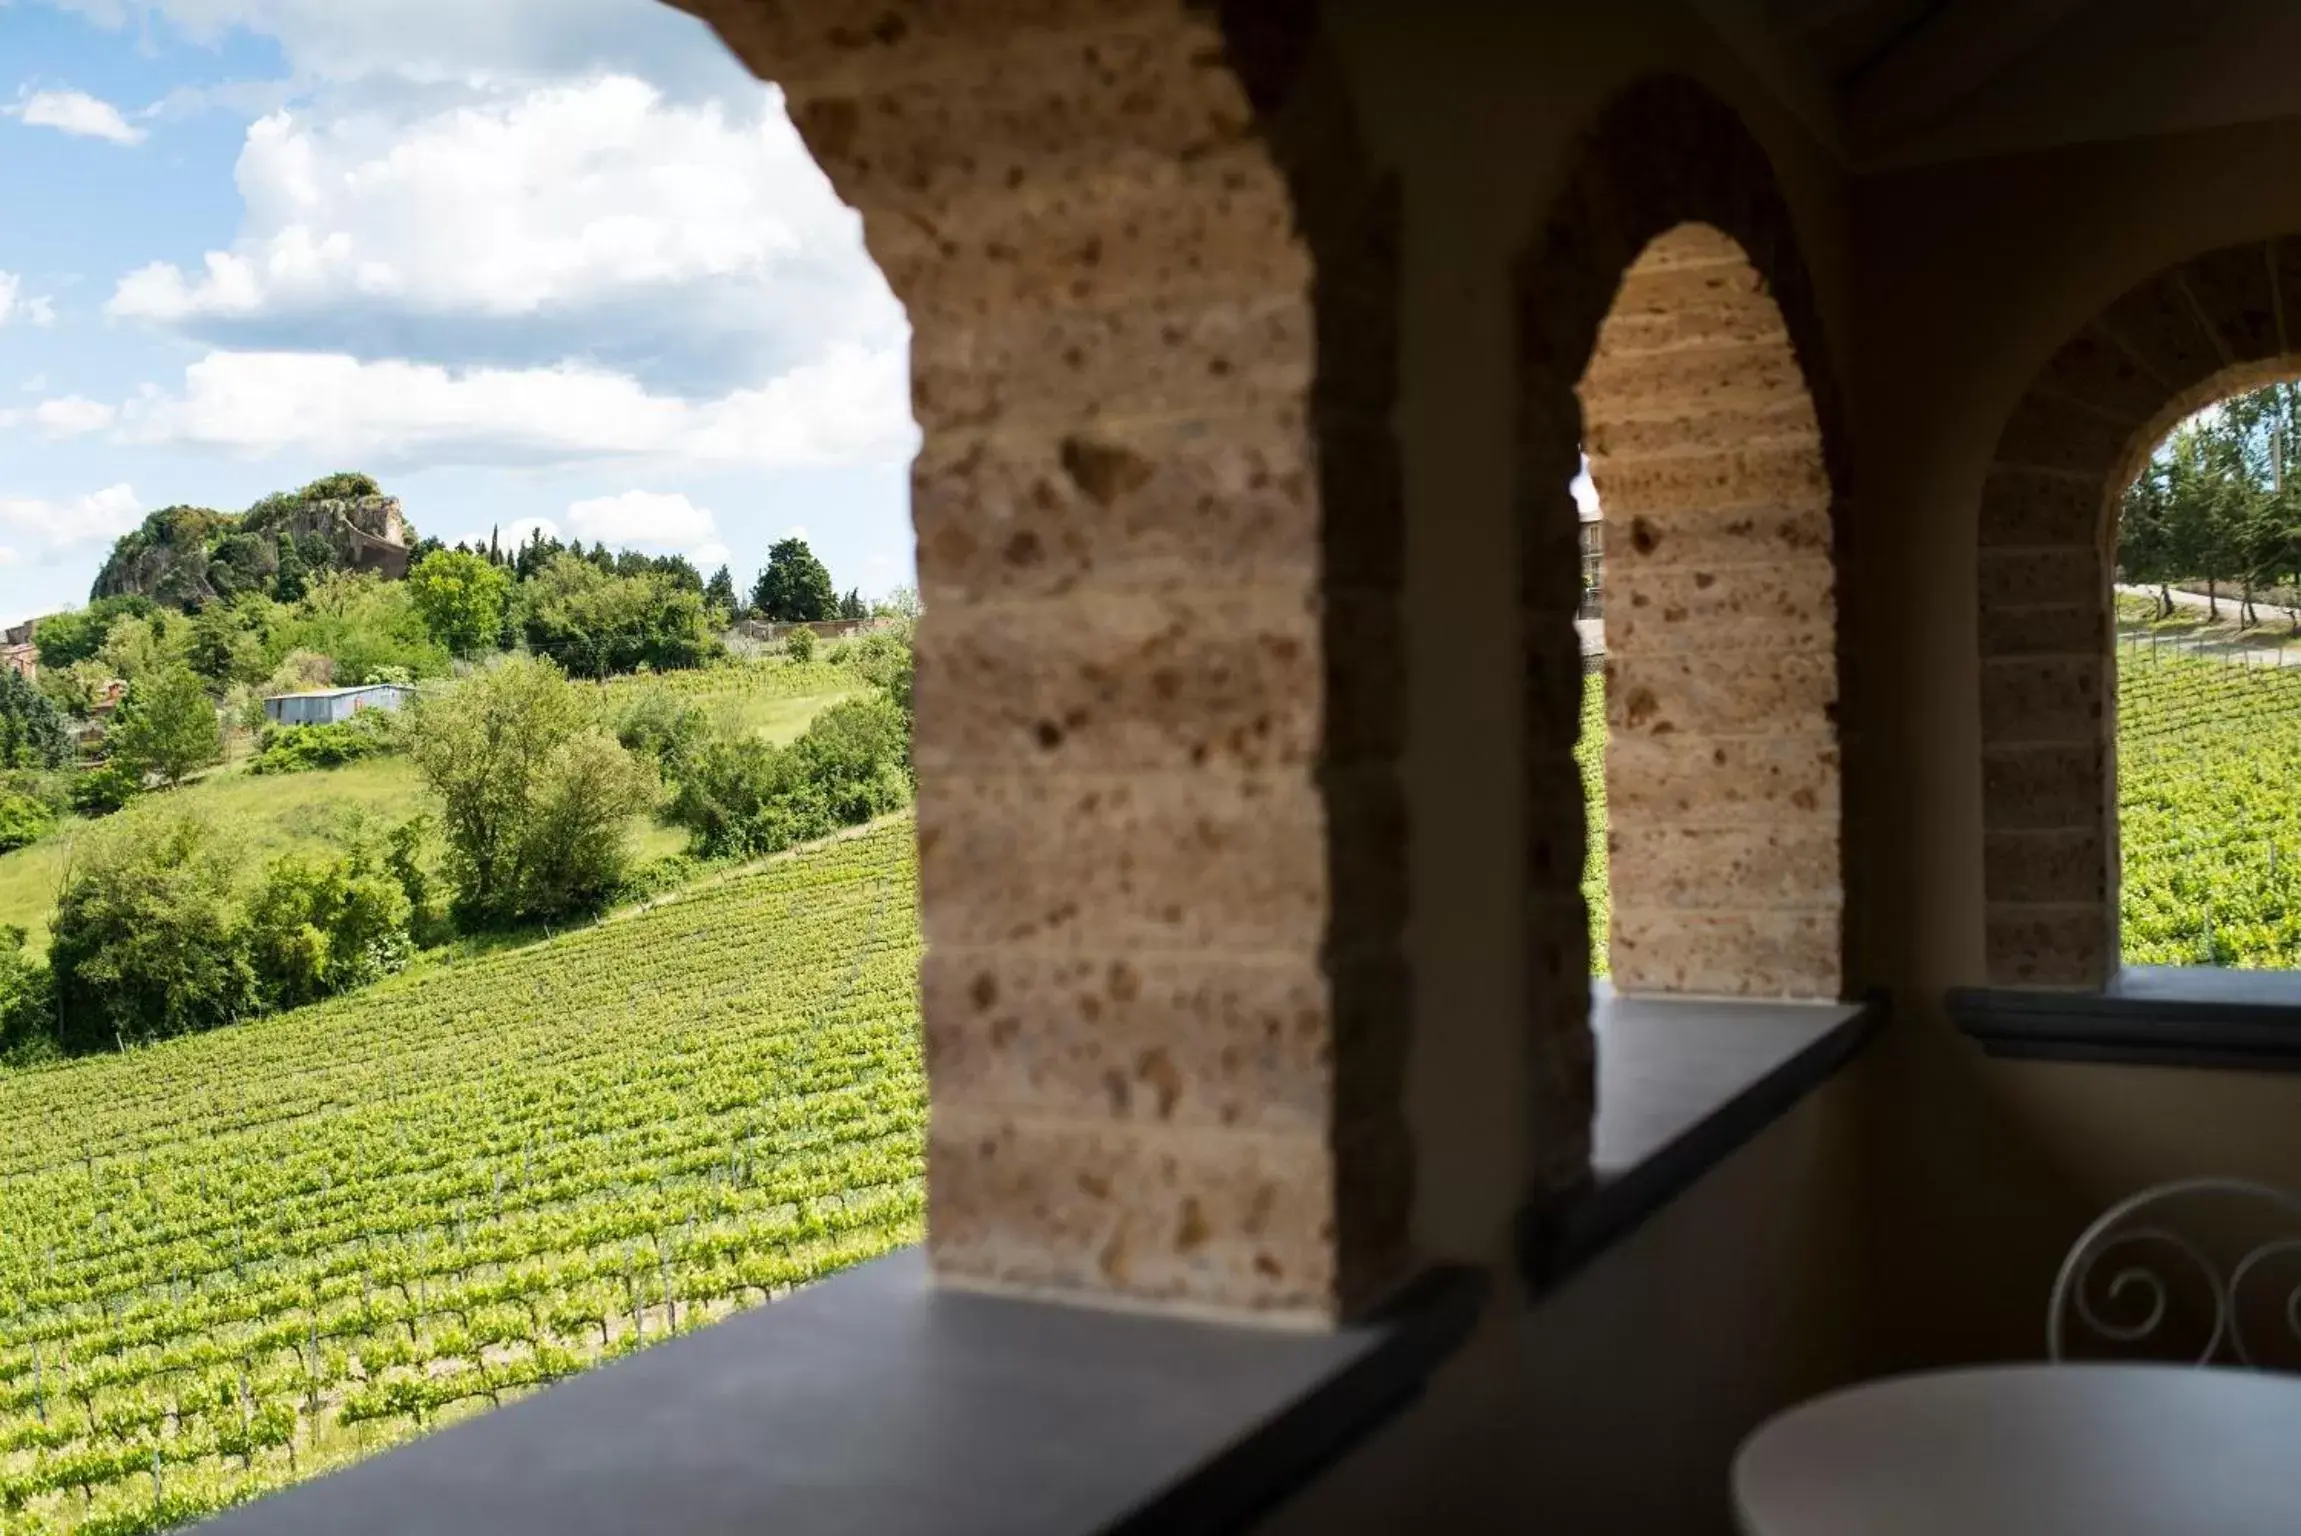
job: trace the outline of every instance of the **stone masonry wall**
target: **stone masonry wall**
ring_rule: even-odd
[[[928,1244],[944,1280],[1208,1308],[1333,1318],[1375,1298],[1401,1269],[1411,1168],[1400,1102],[1409,985],[1403,962],[1405,817],[1395,769],[1402,738],[1399,473],[1387,421],[1394,391],[1396,198],[1365,169],[1338,85],[1320,65],[1309,3],[1207,8],[1170,0],[871,1],[687,0],[760,75],[776,81],[913,322],[914,405],[925,439],[912,479],[922,588],[916,756],[926,957],[922,983],[932,1101]]]
[[[1579,387],[1590,468],[1611,528],[1606,680],[1612,980],[1623,992],[1838,996],[1842,914],[1837,763],[1834,572],[1819,425],[1778,308],[1739,245],[1708,225],[1684,224],[1652,241],[1626,274]]]
[[[1730,112],[1687,81],[1657,80],[1627,92],[1594,125],[1583,159],[1521,274],[1522,470],[1528,676],[1533,996],[1562,1016],[1587,1012],[1587,925],[1579,888],[1585,832],[1573,751],[1580,683],[1571,619],[1578,593],[1575,508],[1566,487],[1586,446],[1607,527],[1607,769],[1614,985],[1628,992],[1835,998],[1846,987],[1845,774],[1839,703],[1851,680],[1835,599],[1851,540],[1835,400],[1813,292],[1764,154]]]
[[[2212,251],[2159,274],[2122,295],[2054,354],[2008,418],[1982,490],[1977,534],[1987,973],[1992,984],[2095,989],[2110,980],[2118,965],[2112,578],[2117,504],[2158,440],[2184,416],[2213,401],[2297,372],[2290,306],[2301,293],[2301,240],[2288,238]]]

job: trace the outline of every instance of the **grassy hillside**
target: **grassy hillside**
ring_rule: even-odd
[[[918,1236],[924,1099],[914,980],[919,945],[912,826],[904,817],[559,939],[422,971],[318,1006],[183,1041],[0,1078],[0,1521],[6,1531],[157,1531],[343,1461]]]
[[[241,762],[225,765],[169,793],[169,798],[239,824],[259,855],[271,856],[299,845],[327,845],[337,820],[348,810],[400,821],[426,808],[428,796],[413,766],[400,757],[384,757],[324,770],[282,775],[250,776]],[[621,678],[599,688],[606,705],[650,685],[672,688],[779,744],[797,738],[817,712],[861,690],[852,672],[818,663],[804,668],[769,661],[652,678]],[[47,923],[77,832],[87,824],[74,817],[41,842],[0,856],[0,922],[25,927],[35,953],[46,950]],[[685,834],[642,816],[633,823],[634,844],[642,860],[676,852],[685,844]]]

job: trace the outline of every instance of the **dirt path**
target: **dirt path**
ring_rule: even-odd
[[[2165,647],[2200,656],[2259,665],[2301,666],[2301,646],[2284,645],[2285,631],[2294,624],[2294,609],[2256,601],[2253,608],[2263,622],[2248,632],[2234,628],[2237,609],[2236,598],[2225,596],[2220,600],[2225,617],[2221,626],[2191,634],[2162,636],[2159,642]],[[2170,594],[2176,607],[2203,617],[2211,610],[2207,596],[2175,589]],[[2115,589],[2116,595],[2158,600],[2161,594],[2156,587],[2119,584]],[[2149,645],[2148,632],[2128,629],[2120,624],[2120,643]]]

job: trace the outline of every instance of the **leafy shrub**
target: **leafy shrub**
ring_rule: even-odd
[[[911,730],[914,716],[913,697],[915,666],[910,626],[906,624],[866,635],[855,642],[846,661],[850,671],[883,694],[894,705],[902,717],[906,734]]]
[[[711,733],[710,717],[694,700],[659,682],[647,681],[624,694],[611,719],[616,739],[627,751],[654,762],[666,775],[676,778],[690,755]]]
[[[248,763],[251,774],[280,774],[335,767],[372,757],[388,749],[388,728],[372,723],[382,718],[380,711],[366,711],[344,723],[268,725],[259,736],[259,752]]]
[[[0,925],[0,1067],[21,1067],[61,1055],[57,1044],[52,993],[48,968],[27,953],[25,929],[16,925]]]
[[[356,836],[347,847],[326,854],[294,853],[271,860],[249,904],[246,932],[251,964],[264,1005],[277,1009],[292,1008],[370,982],[403,967],[410,955],[412,904],[380,841]]]
[[[44,836],[55,826],[55,813],[49,805],[32,796],[0,790],[0,853],[26,846]]]
[[[791,630],[786,634],[784,642],[786,655],[791,662],[798,665],[805,665],[813,659],[816,649],[817,635],[810,629],[803,626]]]
[[[256,1010],[261,998],[244,940],[236,845],[215,823],[194,813],[156,808],[113,820],[83,836],[69,867],[52,920],[51,964],[57,995],[60,1043],[70,1052],[107,1047],[118,1041],[165,1037],[210,1028]]]
[[[143,775],[121,762],[113,761],[94,768],[76,778],[70,789],[70,808],[89,816],[105,816],[121,810],[144,789]]]
[[[800,738],[779,750],[754,737],[717,734],[692,756],[668,811],[669,819],[689,830],[695,853],[707,857],[767,854],[894,810],[908,802],[911,787],[905,766],[909,733],[900,711],[886,697],[872,696],[841,702],[819,714]]]

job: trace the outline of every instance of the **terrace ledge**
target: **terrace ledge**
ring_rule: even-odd
[[[642,1530],[673,1536],[734,1536],[771,1528],[787,1536],[990,1536],[1237,1530],[1251,1524],[1405,1406],[1476,1327],[1490,1288],[1480,1270],[1445,1266],[1424,1273],[1375,1318],[1331,1332],[1290,1331],[984,1295],[934,1286],[921,1250],[909,1249],[835,1275],[783,1300],[662,1343],[437,1434],[228,1513],[200,1528],[208,1536],[327,1532],[334,1536],[598,1536]],[[1627,1000],[1601,990],[1594,1013],[1600,1088],[1593,1180],[1525,1222],[1526,1257],[1537,1295],[1630,1230],[1827,1078],[1870,1035],[1882,1013],[1873,1005]]]
[[[1581,1186],[1527,1209],[1519,1220],[1522,1279],[1537,1300],[1647,1219],[1831,1078],[1881,1027],[1888,1011],[1882,997],[1844,1003],[1671,997],[1625,997],[1594,981],[1591,1019],[1597,1058],[1597,1105],[1590,1179]]]
[[[1953,1020],[1990,1055],[2007,1058],[2268,1071],[2301,1071],[2301,973],[2193,967],[2127,966],[2099,992],[2009,988],[1963,988],[1950,990],[1945,1001]]]

